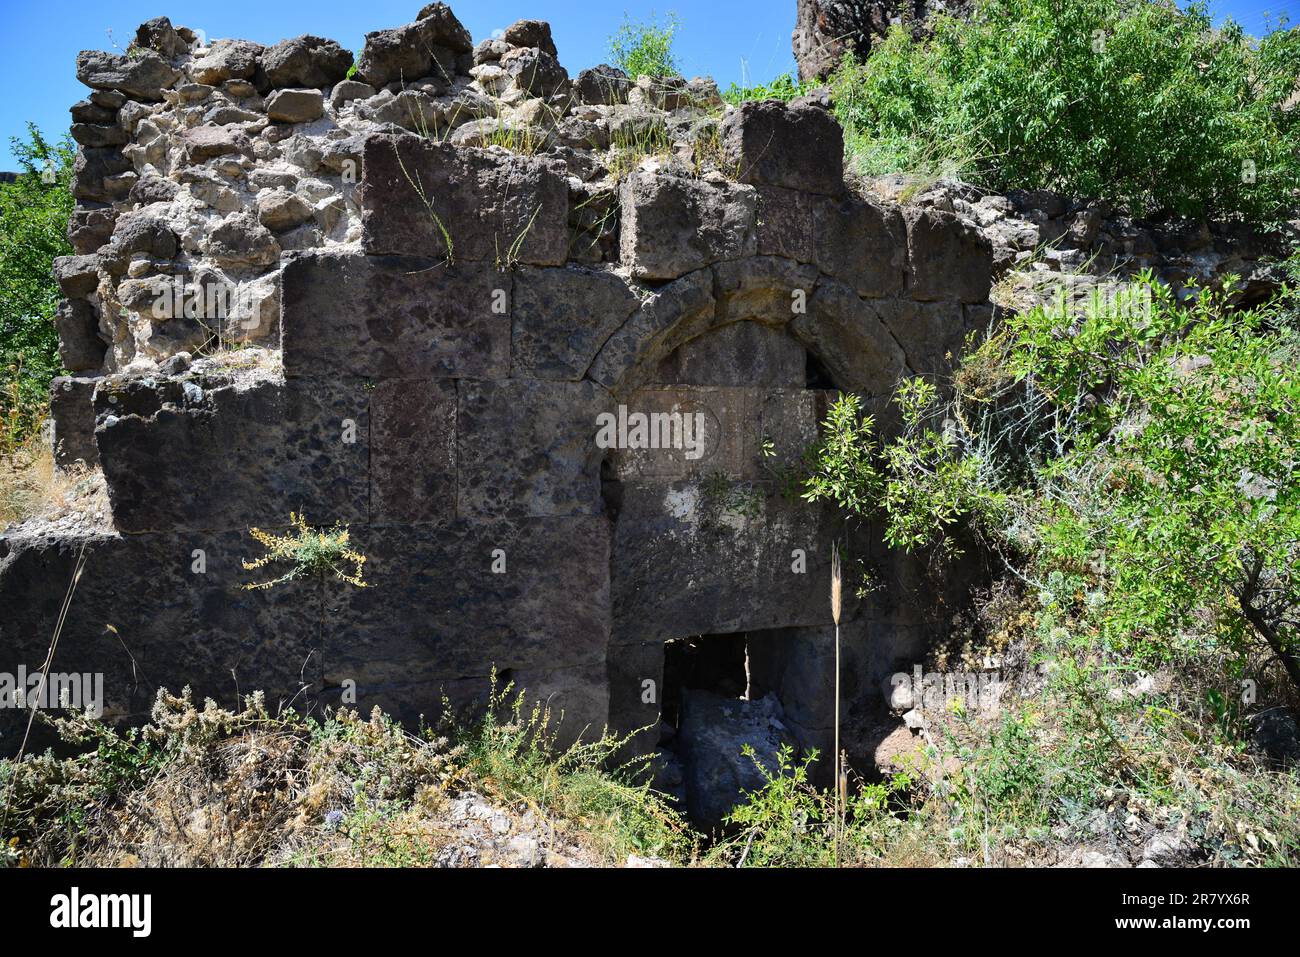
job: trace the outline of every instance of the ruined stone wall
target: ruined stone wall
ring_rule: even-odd
[[[110,514],[70,526],[31,521],[0,536],[0,644],[6,661],[40,666],[77,562],[84,561],[57,651],[63,670],[103,672],[110,715],[140,715],[160,684],[226,700],[256,688],[293,705],[377,704],[408,720],[483,693],[492,666],[565,712],[565,730],[656,725],[668,641],[747,633],[753,697],[777,702],[768,717],[800,744],[825,746],[833,704],[828,565],[833,538],[876,571],[882,587],[845,607],[847,717],[867,729],[887,674],[916,655],[950,613],[945,592],[917,564],[886,554],[877,534],[786,494],[781,476],[812,440],[833,389],[855,390],[880,406],[904,374],[941,374],[967,334],[990,323],[991,245],[972,224],[945,210],[868,201],[845,188],[840,127],[820,99],[724,108],[711,81],[631,81],[608,66],[567,75],[545,24],[525,20],[477,47],[444,4],[432,4],[410,25],[371,34],[349,80],[350,53],[310,35],[265,48],[238,40],[198,46],[191,32],[151,20],[128,55],[82,53],[77,73],[94,91],[73,109],[80,148],[72,236],[78,255],[59,262],[61,346],[75,377],[55,383],[54,414],[60,459],[102,469]],[[349,526],[371,587],[307,579],[249,592],[250,527],[283,528],[291,512]],[[659,443],[639,441],[635,416],[658,414],[677,431]],[[163,296],[180,287],[227,290],[248,309],[208,308],[221,296]]]

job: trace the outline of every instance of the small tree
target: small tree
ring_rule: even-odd
[[[15,181],[0,185],[0,402],[0,454],[11,451],[36,430],[44,416],[51,379],[62,371],[53,319],[61,294],[51,272],[53,258],[73,252],[65,234],[73,203],[70,186],[74,153],[69,140],[54,143],[46,139],[34,124],[28,125],[28,140],[12,139],[12,148],[22,168]]]

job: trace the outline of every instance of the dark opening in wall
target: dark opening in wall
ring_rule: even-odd
[[[806,380],[805,385],[807,389],[828,390],[834,390],[836,386],[830,375],[819,359],[810,352],[806,352]]]
[[[611,522],[617,521],[622,506],[623,492],[623,483],[616,478],[611,462],[607,456],[600,463],[601,496],[604,513]]]
[[[747,643],[745,633],[697,636],[668,641],[665,646],[662,718],[675,728],[679,723],[682,691],[686,689],[709,691],[727,698],[745,698],[748,692]]]

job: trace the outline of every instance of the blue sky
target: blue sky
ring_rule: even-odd
[[[88,92],[74,78],[75,56],[80,49],[125,49],[140,22],[162,14],[213,37],[240,37],[268,44],[307,32],[336,40],[354,50],[359,49],[365,32],[410,22],[423,0],[363,0],[359,2],[303,0],[0,0],[0,90],[0,169],[18,168],[9,149],[9,137],[23,134],[30,119],[48,133],[60,133],[69,126],[68,107]],[[607,59],[607,41],[626,15],[637,21],[672,11],[682,21],[676,49],[686,75],[710,74],[724,87],[735,80],[765,81],[794,67],[789,41],[795,14],[795,0],[515,0],[450,0],[452,7],[477,41],[525,16],[551,22],[561,60],[571,73]],[[1265,32],[1268,13],[1289,13],[1300,7],[1300,0],[1218,0],[1211,6],[1217,15],[1232,15],[1252,33]]]

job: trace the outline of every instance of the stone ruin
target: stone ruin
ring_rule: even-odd
[[[845,741],[855,761],[870,764],[891,674],[920,660],[966,591],[962,574],[934,581],[922,561],[886,551],[878,531],[790,495],[786,475],[812,441],[835,390],[859,392],[889,428],[888,398],[903,375],[942,376],[968,334],[988,328],[995,245],[1012,264],[1028,224],[1007,226],[1010,206],[968,197],[908,205],[868,198],[845,185],[842,133],[823,95],[726,107],[711,80],[631,78],[604,64],[569,77],[546,23],[524,20],[477,46],[446,4],[430,4],[409,24],[368,34],[359,59],[332,41],[306,35],[267,47],[236,39],[210,42],[162,17],[142,25],[128,53],[82,52],[76,74],[92,91],[71,109],[78,148],[70,238],[77,254],[58,260],[60,354],[73,375],[54,382],[51,408],[57,461],[105,489],[108,506],[56,522],[35,518],[0,535],[0,643],[8,670],[41,668],[73,580],[53,670],[103,673],[107,715],[139,719],[161,685],[228,702],[255,689],[297,709],[379,706],[408,722],[483,698],[492,669],[562,712],[565,738],[611,726],[660,754],[659,775],[706,822],[726,811],[711,797],[753,782],[736,741],[829,750],[834,700],[829,564],[833,540],[878,586],[859,598],[850,579],[843,618]],[[316,525],[346,524],[366,563],[367,588],[308,578],[253,592],[243,562],[258,553],[249,528],[283,529],[294,512]],[[21,732],[19,712],[0,710],[0,734],[11,753]],[[1002,238],[991,242],[976,220],[986,211]],[[1078,216],[1062,205],[1063,234]]]

